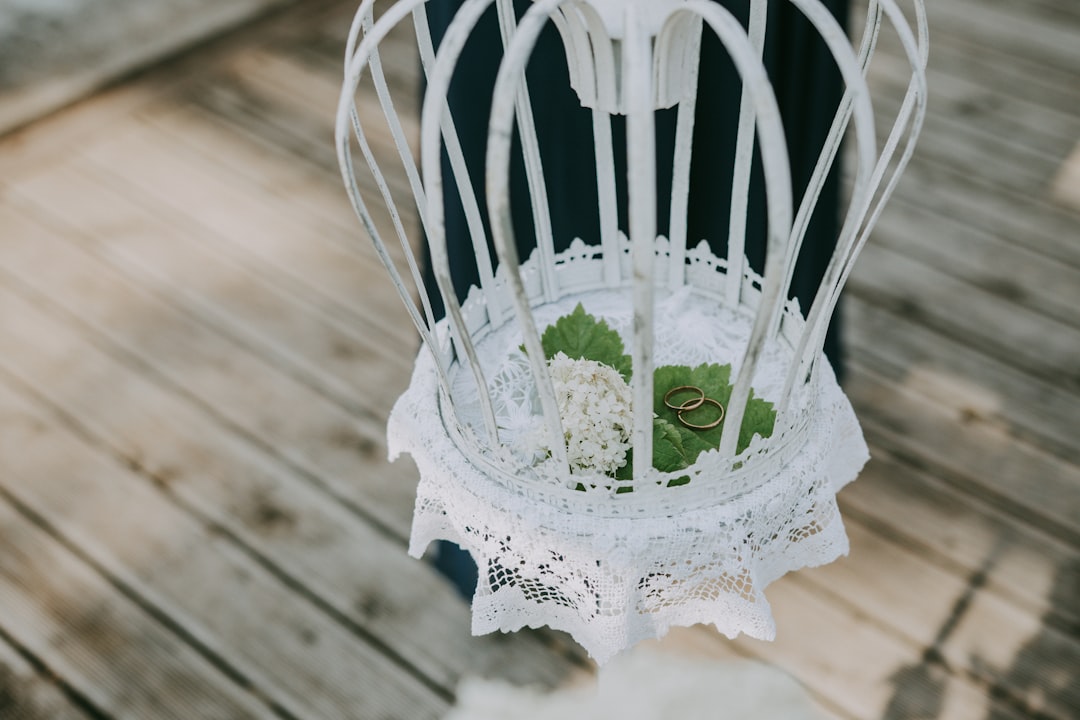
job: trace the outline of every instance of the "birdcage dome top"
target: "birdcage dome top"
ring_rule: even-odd
[[[760,58],[767,22],[764,2],[750,2],[749,28],[711,0],[535,0],[520,18],[509,0],[465,0],[435,52],[422,0],[398,0],[376,22],[370,0],[363,0],[351,35],[336,139],[349,193],[423,340],[409,387],[394,407],[387,434],[392,456],[409,452],[421,472],[409,552],[419,557],[436,538],[456,542],[471,553],[481,571],[472,611],[475,633],[547,625],[570,632],[598,661],[674,625],[713,623],[726,634],[771,638],[775,631],[764,587],[788,571],[829,562],[848,548],[834,495],[855,477],[869,456],[854,414],[820,348],[839,290],[912,148],[925,104],[925,36],[921,0],[912,0],[920,33],[913,33],[894,0],[867,0],[871,11],[861,48],[853,48],[821,0],[788,0],[823,37],[847,86],[815,171],[800,199],[793,198],[782,118]],[[541,30],[550,21],[559,30],[578,101],[593,113],[599,241],[576,240],[556,251],[536,126],[524,71]],[[741,107],[726,254],[687,237],[686,208],[702,29],[717,35],[743,80]],[[505,50],[494,87],[484,169],[486,195],[478,195],[447,98],[463,48],[484,12],[494,4]],[[854,185],[836,248],[811,308],[788,297],[791,277],[817,196],[849,125],[852,129]],[[379,98],[425,234],[445,319],[436,317],[393,196],[354,99],[365,75]],[[417,163],[393,104],[379,54],[380,41],[411,17],[427,77]],[[892,22],[912,65],[912,84],[880,152],[864,75],[884,16]],[[556,373],[559,360],[596,362],[585,350],[572,358],[548,345],[548,331],[579,312],[627,352],[625,368],[616,363],[565,382]],[[479,282],[460,298],[450,270],[443,197],[448,177],[458,189]],[[655,110],[678,107],[668,233],[657,232]],[[763,270],[752,269],[745,252],[746,208],[755,142],[766,186],[767,245]],[[510,157],[516,151],[524,164],[533,222],[524,258],[511,214]],[[618,220],[612,120],[625,115],[626,228]],[[353,154],[358,150],[402,252],[395,258],[368,203]],[[724,379],[721,398],[672,378],[699,370]],[[708,400],[720,413],[713,421],[687,422],[683,415]],[[697,405],[667,403],[681,386],[702,392]],[[753,431],[752,414],[771,412],[767,430]],[[606,423],[594,439],[594,413]]]

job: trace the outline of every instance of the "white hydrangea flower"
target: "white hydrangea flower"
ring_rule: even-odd
[[[549,367],[564,431],[571,470],[611,475],[626,463],[626,455],[631,446],[629,440],[633,424],[631,388],[614,368],[598,362],[584,359],[571,359],[561,351],[549,360]]]

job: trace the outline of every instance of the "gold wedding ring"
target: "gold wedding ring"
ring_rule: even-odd
[[[684,385],[672,388],[664,396],[663,401],[666,407],[676,412],[689,411],[700,408],[706,401],[705,391],[698,387],[690,385]],[[686,391],[695,392],[699,397],[689,399],[678,405],[672,403],[671,398],[675,394]]]
[[[703,396],[700,402],[692,407],[683,407],[677,410],[677,418],[682,425],[693,430],[706,430],[718,427],[724,418],[725,412],[723,405],[715,399]],[[713,421],[709,423],[701,425],[688,422],[684,417],[684,413],[691,412],[701,407],[706,403],[713,405],[718,408],[720,412],[719,416]]]

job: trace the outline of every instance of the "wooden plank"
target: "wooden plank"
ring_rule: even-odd
[[[1073,327],[1018,306],[1001,297],[958,280],[943,269],[914,261],[882,246],[871,243],[866,246],[850,282],[851,293],[957,338],[967,345],[1037,377],[1073,391],[1080,389],[1080,331]]]
[[[1065,25],[1072,24],[1080,24],[1080,8],[1068,0],[1029,0],[1023,6],[1025,12],[1029,12],[1048,21]],[[985,4],[1009,12],[1018,12],[1017,4],[1012,0],[985,0]]]
[[[198,405],[219,426],[252,442],[307,480],[394,537],[407,538],[413,500],[415,473],[405,466],[385,463],[384,422],[348,413],[221,335],[208,329],[79,250],[79,240],[67,240],[0,205],[0,224],[9,229],[0,240],[0,266],[8,284],[33,297],[36,304],[56,309],[76,325],[90,330],[94,341],[127,364]],[[384,369],[406,383],[401,366]],[[380,381],[392,386],[393,376]]]
[[[340,94],[339,61],[326,62],[307,52],[278,47],[271,50],[238,53],[200,85],[185,88],[175,96],[175,104],[197,106],[227,122],[239,131],[281,148],[337,177],[340,173],[333,144],[334,113]],[[408,23],[397,27],[386,40],[386,72],[394,84],[395,101],[406,136],[415,147],[418,141],[418,121],[415,107],[420,96],[419,64],[415,57],[415,41]],[[357,93],[361,100],[357,106],[376,157],[384,167],[389,185],[406,208],[410,191],[397,159],[397,154],[369,80],[365,76]],[[311,108],[328,108],[326,113],[313,113]],[[343,51],[345,40],[341,38],[339,52]],[[368,179],[360,172],[361,182]]]
[[[153,142],[178,172],[197,178],[200,188],[214,188],[214,192],[199,193],[199,220],[248,250],[248,266],[257,270],[258,264],[250,255],[265,259],[303,283],[305,296],[325,312],[348,323],[374,322],[414,338],[416,333],[380,265],[379,278],[369,283],[356,283],[356,274],[368,272],[375,255],[371,242],[356,217],[341,183],[340,173],[331,174],[290,160],[279,148],[259,143],[251,136],[238,133],[214,117],[196,109],[157,106],[140,117],[152,130]],[[416,216],[407,213],[401,217],[409,237],[415,242],[418,237]],[[154,193],[175,198],[183,193],[160,193],[171,184],[166,177],[152,187]],[[295,225],[307,229],[301,244],[287,230]],[[384,234],[394,258],[400,259],[396,241]],[[250,216],[233,211],[237,207],[259,209]],[[261,233],[250,233],[252,223],[266,224]],[[290,282],[276,274],[273,281],[284,288]],[[318,276],[317,286],[309,280]],[[267,252],[272,243],[276,252]]]
[[[993,703],[988,696],[964,677],[950,673],[939,665],[923,663],[917,648],[883,629],[875,622],[838,604],[834,598],[826,598],[789,577],[775,583],[766,591],[777,621],[777,639],[773,642],[762,642],[741,637],[733,642],[740,651],[787,671],[828,702],[831,707],[850,717],[869,720],[882,718],[935,717],[951,720],[982,720],[992,712],[1003,720],[1018,718],[1017,714]],[[715,642],[727,642],[714,635]]]
[[[979,94],[988,105],[998,109],[1015,101],[1069,115],[1080,97],[1080,88],[1075,87],[1076,67],[1054,68],[1009,51],[977,34],[970,33],[966,27],[954,27],[934,21],[930,25],[930,51],[928,72],[935,80],[929,84],[932,93],[942,83],[959,82]],[[880,34],[875,64],[884,63],[897,67],[906,60],[901,45],[893,32],[885,31]],[[862,28],[865,22],[864,6],[860,4],[852,8],[851,27]],[[936,101],[930,109],[941,110]],[[1003,0],[1011,5],[1014,0]]]
[[[323,63],[309,55],[257,49],[234,55],[213,80],[214,84],[233,88],[263,104],[295,115],[300,124],[295,129],[314,141],[326,144],[335,158],[328,166],[340,176],[334,143],[336,112],[342,89],[339,63]],[[403,204],[411,196],[411,191],[400,165],[399,154],[370,78],[365,74],[356,93],[356,109],[374,155],[383,167],[388,185]],[[405,52],[411,59],[397,57],[397,65],[407,64],[407,68],[394,73],[391,67],[386,67],[388,82],[392,82],[393,101],[405,137],[415,157],[419,156],[419,101],[421,97],[418,56],[412,60],[415,45],[407,45],[390,52],[390,61]]]
[[[920,155],[917,161],[909,165],[895,195],[896,200],[946,216],[956,217],[972,227],[1000,236],[1012,243],[1068,264],[1075,268],[1080,267],[1080,244],[1074,242],[1080,222],[1075,213],[1066,210],[1043,197],[1032,197],[1030,193],[1021,194],[995,187],[981,175],[964,174],[945,162],[928,155]],[[900,210],[891,206],[883,214],[895,214]]]
[[[247,271],[243,255],[210,252],[208,246],[223,239],[191,224],[175,228],[169,217],[158,216],[152,201],[145,207],[136,183],[111,189],[111,178],[62,168],[39,183],[34,178],[20,185],[19,194],[45,203],[52,196],[72,197],[64,212],[52,216],[65,233],[77,233],[91,241],[85,247],[135,282],[143,284],[206,325],[215,328],[355,415],[370,418],[384,417],[398,394],[398,384],[374,381],[393,367],[388,359],[413,356],[417,345],[413,331],[399,323],[395,333],[385,331],[382,323],[357,321],[348,324],[323,314],[297,291],[289,293]],[[384,273],[373,277],[374,268],[354,265],[353,282],[377,296]],[[398,305],[382,309],[373,301],[370,314],[385,317],[401,303],[395,296],[389,299]],[[278,236],[294,246],[304,247],[304,239],[284,232]],[[257,225],[252,237],[273,249],[265,234]],[[117,218],[123,218],[121,228],[117,231]]]
[[[860,362],[854,362],[844,387],[876,445],[918,466],[931,468],[939,476],[1006,511],[1067,541],[1080,545],[1080,467],[1013,437],[993,416],[998,412],[991,395],[979,394],[978,389],[965,392],[962,382],[951,376],[914,376],[901,381],[889,381]]]
[[[1028,143],[1022,134],[1004,138],[968,118],[928,112],[919,139],[916,153],[912,160],[913,165],[923,162],[924,157],[947,165],[956,173],[963,175],[977,175],[981,183],[995,190],[999,188],[1023,197],[1039,199],[1054,177],[1068,146],[1068,142],[1060,141],[1061,152],[1057,153],[1039,149]],[[879,117],[894,118],[899,110],[902,94],[888,93],[876,88],[873,94],[875,112]],[[891,125],[879,128],[879,142],[882,142]]]
[[[195,173],[200,168],[236,196],[229,199],[246,204],[260,202],[262,206],[259,216],[278,205],[287,203],[294,222],[300,222],[311,231],[312,237],[303,247],[332,244],[343,252],[356,254],[363,258],[376,258],[372,243],[358,221],[343,186],[340,171],[332,173],[313,164],[298,162],[279,147],[250,134],[240,132],[221,118],[194,107],[157,104],[139,114],[138,121],[152,129],[160,146],[189,161]],[[341,304],[328,306],[345,313],[350,318],[364,315],[363,307],[356,302],[357,290],[355,282],[339,282],[338,276],[346,274],[339,271],[325,273],[324,285],[331,287],[344,299]],[[348,268],[357,259],[335,258],[334,264]],[[401,217],[408,229],[418,222],[414,216],[407,214]]]
[[[244,74],[234,72],[188,89],[175,101],[179,104],[193,107],[225,124],[239,138],[250,138],[261,144],[283,150],[292,156],[292,162],[317,168],[341,187],[340,170],[333,141],[333,112],[319,115],[312,114],[310,103],[319,102],[330,108],[336,106],[336,93],[332,104],[329,97],[330,88],[313,73],[303,72],[299,81],[302,88],[307,77],[323,91],[318,99],[298,98],[289,87],[281,87],[274,76],[266,76],[259,62],[243,62]],[[416,222],[414,202],[397,153],[380,113],[371,102],[361,102],[358,107],[371,145],[404,220],[411,225]],[[357,152],[357,178],[379,232],[393,251],[396,241],[389,214],[385,212],[380,193]],[[351,226],[351,236],[368,241],[358,221]]]
[[[284,46],[290,53],[298,54],[311,53],[332,64],[336,70],[343,57],[347,34],[355,9],[351,4],[345,3],[338,14],[331,13],[327,15],[324,21],[314,25],[303,43]],[[400,72],[406,77],[415,77],[418,72],[415,35],[410,22],[406,20],[395,27],[384,41],[384,46],[379,49],[384,52],[383,61],[389,72]],[[378,18],[392,5],[389,3],[376,3],[375,17]]]
[[[268,201],[263,188],[238,177],[223,176],[218,166],[170,145],[172,138],[145,127],[126,127],[108,140],[85,148],[86,157],[70,162],[80,173],[54,173],[40,179],[44,186],[37,194],[33,178],[22,183],[19,190],[43,203],[56,192],[73,192],[81,198],[89,183],[110,207],[128,215],[143,229],[137,241],[125,244],[134,249],[142,245],[172,245],[170,236],[186,238],[173,255],[189,254],[189,262],[204,262],[210,267],[227,266],[232,276],[264,278],[269,288],[258,293],[261,297],[279,289],[296,303],[318,308],[330,320],[342,320],[325,332],[348,347],[341,333],[366,340],[375,332],[392,344],[392,352],[417,347],[416,332],[411,327],[403,307],[370,243],[363,240],[354,214],[331,221],[286,202]],[[76,222],[91,234],[109,233],[107,213],[98,212],[88,226],[83,218]],[[223,157],[230,166],[246,162],[249,156],[222,148]],[[343,191],[324,182],[317,187],[322,195]],[[79,202],[91,214],[96,202]],[[344,356],[363,352],[363,348],[352,347]],[[415,231],[415,222],[406,218],[408,230]],[[404,268],[400,251],[395,257]],[[173,272],[185,274],[183,266]],[[65,182],[67,189],[55,189]]]
[[[5,632],[58,676],[73,687],[104,717],[134,720],[138,718],[230,720],[273,717],[267,708],[224,676],[204,658],[124,596],[58,542],[14,510],[5,499],[0,499],[0,602]]]
[[[220,77],[215,77],[200,85],[186,89],[185,95],[178,98],[178,104],[191,104],[226,121],[240,132],[259,137],[263,141],[282,148],[303,162],[312,164],[328,172],[337,172],[338,162],[332,140],[333,117],[330,109],[336,107],[336,99],[321,106],[329,109],[324,117],[318,117],[287,93],[277,92],[273,86],[253,86],[246,78],[235,73],[224,74]]]
[[[953,484],[894,459],[874,443],[875,457],[885,460],[874,463],[854,482],[838,496],[844,516],[853,518],[955,574],[970,577],[982,570],[986,587],[1031,613],[1042,617],[1047,624],[1076,637],[1080,628],[1080,609],[1070,600],[1080,586],[1080,553],[1073,547],[1043,533],[1040,526],[1019,521],[1008,513],[986,503],[984,497],[957,489]],[[995,558],[991,568],[985,567],[988,556]]]
[[[1074,211],[1080,211],[1080,144],[1078,144],[1068,156],[1059,169],[1055,177],[1050,191],[1050,195],[1054,201],[1063,205]]]
[[[0,717],[16,720],[90,720],[90,716],[66,695],[56,680],[31,663],[3,639],[0,628]]]
[[[958,577],[926,561],[921,555],[888,540],[850,517],[845,524],[853,547],[850,556],[837,562],[797,574],[795,580],[888,627],[922,649],[930,650],[946,664],[951,674],[968,675],[991,687],[990,696],[1002,698],[1025,714],[1043,713],[1045,717],[1066,720],[1071,716],[1070,708],[1080,707],[1080,687],[1069,688],[1058,679],[1059,671],[1080,666],[1080,641],[1042,624],[1039,616],[1019,608],[993,592],[985,591],[983,574],[991,572],[1003,552],[999,544],[990,547],[979,568],[970,578]],[[1045,649],[1036,657],[1028,657],[1030,647],[1037,642]],[[1040,583],[1047,593],[1053,587],[1053,576]]]
[[[235,88],[262,104],[295,114],[300,125],[296,128],[312,139],[326,143],[334,155],[333,167],[337,166],[336,151],[333,146],[336,111],[341,92],[341,83],[335,66],[331,75],[327,66],[300,62],[293,56],[270,52],[253,51],[236,55],[222,71],[222,77],[215,83]],[[357,113],[371,144],[373,153],[387,173],[387,180],[396,195],[404,199],[411,195],[403,172],[397,169],[400,163],[397,150],[372,85],[365,75],[357,92]],[[410,72],[405,70],[396,73],[397,85],[393,86],[394,105],[398,112],[404,135],[412,146],[414,156],[418,157],[419,131],[419,64],[417,59]],[[320,113],[312,112],[312,108],[327,108],[328,112]],[[415,51],[409,46],[403,49],[410,53]]]
[[[983,3],[978,0],[950,0],[946,2],[927,3],[930,28],[935,27],[969,37],[976,41],[995,46],[1001,50],[1044,66],[1075,72],[1080,65],[1080,48],[1075,41],[1075,25],[1026,11],[1023,5],[1015,3]]]
[[[949,275],[1018,305],[1033,310],[1073,327],[1080,327],[1080,313],[1075,312],[1080,303],[1080,268],[1071,267],[1016,243],[1005,233],[980,230],[969,224],[965,218],[938,213],[897,197],[875,228],[871,242],[935,268],[947,269]]]
[[[140,83],[123,84],[89,97],[67,112],[58,113],[0,137],[0,188],[6,188],[15,184],[21,174],[29,170],[38,171],[63,161],[67,153],[81,142],[99,133],[111,123],[129,114],[163,91],[161,87],[153,88]]]
[[[266,48],[267,53],[273,55],[265,74],[268,81],[289,85],[286,79],[292,76],[299,81],[309,72],[329,82],[328,87],[336,83],[340,94],[343,59],[351,16],[346,22],[334,21],[330,27],[313,29],[313,33],[301,42],[275,44]],[[415,33],[411,18],[406,18],[393,28],[380,44],[379,55],[385,77],[393,93],[394,104],[407,128],[418,131],[420,106],[422,101],[421,69]],[[280,71],[274,68],[280,63],[287,63]],[[371,102],[374,106],[376,99],[372,96]]]
[[[341,507],[283,469],[263,453],[218,430],[202,412],[86,342],[80,333],[0,286],[4,330],[0,335],[0,368],[40,394],[44,402],[62,411],[64,421],[101,445],[209,527],[238,544],[279,579],[351,630],[376,639],[449,693],[466,674],[505,678],[519,684],[553,685],[569,668],[569,663],[525,633],[507,637],[470,638],[468,607],[427,566],[406,557],[403,545],[372,530]],[[119,387],[107,404],[85,389]],[[71,348],[78,347],[79,362],[73,367],[68,359]]]
[[[338,168],[334,139],[337,104],[342,90],[336,64],[322,63],[307,54],[300,55],[259,52],[237,57],[230,67],[227,81],[242,87],[252,97],[272,106],[293,110],[303,117],[301,129],[317,139],[326,138],[335,152],[334,168]],[[396,203],[403,213],[414,214],[416,210],[410,187],[401,164],[400,155],[369,75],[364,74],[355,93],[357,113],[374,156],[382,171]],[[422,90],[418,80],[418,53],[413,44],[403,48],[411,57],[407,69],[397,72],[397,84],[393,86],[393,101],[403,133],[413,156],[418,162],[420,133],[419,106]],[[357,174],[374,213],[383,203],[377,188],[368,177],[367,167],[354,142],[355,163],[360,169]],[[332,107],[331,113],[312,113],[311,108]],[[472,171],[482,173],[484,169],[475,167]]]
[[[201,44],[195,52],[173,59],[168,63],[83,100],[68,111],[56,113],[0,138],[0,183],[11,180],[24,170],[36,170],[63,160],[66,154],[81,143],[108,129],[111,123],[128,115],[135,109],[156,98],[173,92],[177,85],[204,73],[208,65],[212,65],[239,46],[277,41],[292,36],[303,36],[313,24],[324,22],[327,14],[342,4],[339,0],[307,0],[285,13],[254,22],[221,38]]]
[[[1059,258],[1076,260],[1076,244],[1070,241],[1080,227],[1080,217],[1053,203],[1047,190],[1060,168],[1061,159],[1071,151],[1080,130],[1080,120],[1072,110],[1080,100],[1076,93],[1080,78],[1074,69],[1047,82],[1048,67],[1024,64],[1014,55],[1000,52],[996,44],[976,41],[957,50],[952,47],[953,37],[940,38],[939,27],[932,25],[933,49],[930,66],[931,84],[930,117],[906,180],[901,185],[898,194],[918,203],[943,207],[942,211],[996,232],[1008,227],[1009,240],[1039,248],[1029,236],[1034,232]],[[881,58],[872,71],[877,106],[895,110],[895,100],[885,100],[899,91],[900,71],[895,42],[887,34],[881,44]],[[1070,93],[1057,101],[1036,95],[1031,101],[1017,99],[1020,90],[1042,86]],[[978,64],[970,60],[973,51],[981,54]],[[958,194],[966,208],[955,207]]]
[[[163,497],[153,486],[62,429],[57,417],[38,410],[0,386],[0,413],[6,429],[1,443],[2,490],[37,515],[64,540],[155,613],[164,616],[191,642],[244,679],[254,693],[296,718],[408,717],[436,718],[447,702],[411,671],[391,662],[381,651],[348,632],[291,591],[226,538],[211,531]]]
[[[339,171],[331,172],[314,164],[299,162],[276,144],[262,141],[256,136],[238,131],[218,116],[196,107],[157,103],[142,110],[136,119],[159,133],[161,145],[199,159],[199,165],[209,165],[225,185],[240,190],[257,190],[261,198],[291,203],[296,213],[317,232],[320,241],[336,243],[348,250],[371,256],[370,241],[364,237],[344,188]],[[402,220],[416,221],[406,216]]]
[[[287,0],[214,0],[157,2],[151,11],[134,0],[105,6],[95,3],[67,3],[0,11],[0,64],[8,68],[0,84],[0,134],[65,105],[123,75],[249,20]]]
[[[848,349],[852,358],[897,384],[912,382],[971,417],[1009,428],[1009,433],[1047,450],[1069,463],[1080,464],[1080,453],[1075,432],[1076,414],[1080,395],[1071,391],[1062,383],[1048,382],[968,346],[964,338],[957,333],[928,326],[902,312],[898,313],[869,303],[851,293],[844,307]]]
[[[928,100],[928,113],[945,118],[957,119],[999,139],[1004,143],[1013,143],[1043,157],[1059,157],[1068,151],[1075,143],[1080,121],[1074,113],[1038,102],[1033,102],[1013,93],[1011,86],[1006,89],[998,81],[997,71],[1004,63],[998,62],[991,68],[983,68],[984,75],[958,72],[949,65],[956,60],[949,53],[956,49],[940,47],[935,38],[933,45],[933,61],[927,66]],[[911,79],[911,70],[897,43],[891,43],[887,40],[879,45],[868,79],[876,95],[902,97]]]

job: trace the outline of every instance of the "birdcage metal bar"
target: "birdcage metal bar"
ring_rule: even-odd
[[[746,35],[743,27],[726,8],[706,0],[688,0],[684,7],[700,16],[712,28],[733,60],[752,104],[751,111],[759,132],[763,172],[766,189],[766,209],[768,232],[764,281],[756,315],[745,350],[732,387],[719,447],[720,456],[735,457],[740,429],[750,395],[751,385],[765,341],[770,316],[780,304],[783,294],[781,286],[785,246],[789,238],[792,218],[792,197],[789,158],[779,109],[760,56],[760,51]],[[741,274],[734,275],[729,264],[727,284],[741,283]]]
[[[620,274],[620,262],[617,194],[611,116],[603,110],[592,109],[592,122],[597,174],[598,206],[600,241],[603,257],[605,283],[610,286],[615,286],[618,282]]]
[[[404,6],[390,10],[381,28],[372,27],[364,33],[364,41],[357,49],[356,41],[370,13],[374,0],[364,0],[356,13],[349,36],[346,53],[346,82],[343,86],[336,127],[336,144],[343,177],[350,200],[371,240],[380,260],[389,273],[393,284],[406,307],[411,320],[424,340],[436,354],[438,374],[444,386],[448,390],[446,359],[438,351],[438,344],[432,334],[433,321],[429,308],[424,308],[425,317],[417,307],[409,292],[408,287],[397,268],[365,203],[354,171],[349,131],[353,133],[383,198],[390,208],[394,207],[388,189],[363,132],[355,102],[355,92],[365,66],[382,36],[394,23],[395,16],[403,16],[407,11]],[[395,209],[390,209],[397,230],[399,222]]]
[[[634,457],[648,459],[653,457],[653,386],[654,320],[656,213],[656,143],[653,98],[654,81],[651,39],[642,27],[636,4],[627,4],[624,22],[622,92],[626,107],[629,226],[631,249],[633,318],[631,352],[634,373],[632,379],[634,420],[632,438]],[[652,469],[650,462],[638,462],[634,469],[635,480],[644,478]]]
[[[518,132],[521,143],[534,226],[536,249],[540,259],[540,276],[544,299],[549,302],[555,299],[557,292],[554,275],[555,253],[550,208],[534,117],[523,66],[522,75],[515,94],[515,108]],[[504,51],[515,33],[516,21],[512,0],[495,0]]]
[[[793,364],[785,385],[783,397],[786,401],[795,383],[811,374],[816,368],[828,325],[842,290],[860,253],[910,159],[925,116],[927,97],[925,69],[928,56],[929,37],[923,0],[911,0],[916,15],[915,34],[894,0],[877,0],[896,32],[913,71],[900,108],[868,183],[869,188],[880,192],[868,194],[859,210],[860,230],[846,248],[840,248],[832,257],[810,311],[806,325],[796,350],[797,362]],[[892,167],[892,174],[882,189],[882,183],[906,131],[907,138],[902,155]]]
[[[695,27],[687,33],[689,37],[683,38],[687,45],[685,50],[690,60],[686,65],[687,78],[686,86],[691,89],[678,103],[673,161],[669,227],[669,245],[670,259],[668,267],[669,287],[675,289],[684,284],[685,276],[689,194],[693,139],[697,101],[697,90],[700,61],[701,21],[696,16],[693,20]]]
[[[401,220],[400,212],[369,145],[363,135],[355,105],[351,117],[361,150],[368,164],[389,214],[415,287],[419,289],[418,295],[428,327],[434,327],[435,319],[430,300],[425,290],[421,271]],[[398,114],[395,109],[382,66],[377,44],[372,50],[368,65],[379,102],[410,184],[417,207],[423,207],[424,193]],[[362,31],[369,32],[373,25],[373,4],[367,4],[357,15]],[[426,215],[419,212],[422,225]]]
[[[466,161],[454,120],[448,102],[444,102],[440,125],[443,134],[444,144],[458,196],[462,204],[470,239],[476,262],[480,287],[486,298],[485,308],[492,324],[500,324],[506,317],[509,309],[504,307],[495,289],[494,268],[478,199]],[[422,67],[426,78],[430,73],[435,61],[435,52],[425,8],[421,6],[414,9],[412,13]],[[418,206],[421,210],[421,216],[426,215],[426,199],[421,205],[418,197]]]
[[[463,319],[461,307],[451,276],[447,248],[444,208],[442,203],[443,185],[441,158],[442,135],[440,127],[449,87],[457,61],[472,30],[482,14],[494,0],[466,0],[447,29],[429,75],[421,115],[421,160],[425,184],[429,189],[427,210],[431,218],[431,232],[428,239],[434,275],[447,312],[447,317],[456,346],[465,357],[473,375],[485,427],[490,443],[499,446],[499,434],[492,402],[471,334]],[[455,180],[460,187],[462,179],[455,172]],[[484,295],[488,301],[492,293]]]
[[[795,269],[795,265],[816,206],[840,148],[842,139],[850,123],[855,103],[855,88],[846,86],[837,111],[822,147],[819,157],[805,191],[793,224],[792,241],[789,245],[785,286],[790,288]],[[858,59],[863,77],[865,77],[881,27],[881,10],[877,0],[869,0]],[[778,331],[780,316],[776,315],[770,335]],[[788,399],[784,398],[781,403],[781,411],[786,410]],[[846,232],[842,228],[839,237],[843,238]]]
[[[580,58],[581,62],[567,62],[571,68],[576,68],[580,94],[584,97],[594,97],[598,100],[592,110],[592,124],[598,195],[598,215],[603,262],[604,282],[612,287],[618,284],[620,275],[620,260],[617,193],[611,113],[603,109],[617,106],[615,57],[611,44],[592,40],[605,37],[606,31],[602,20],[593,8],[582,3],[572,4],[563,4],[551,17],[564,36],[575,38],[573,57]]]
[[[745,77],[743,80],[732,183],[728,236],[727,240],[728,282],[726,289],[726,302],[733,306],[739,304],[742,288],[742,278],[745,261],[745,236],[747,221],[749,190],[755,139],[755,122],[750,88]],[[750,3],[750,13],[747,32],[760,62],[763,52],[767,26],[768,0],[757,0]]]

